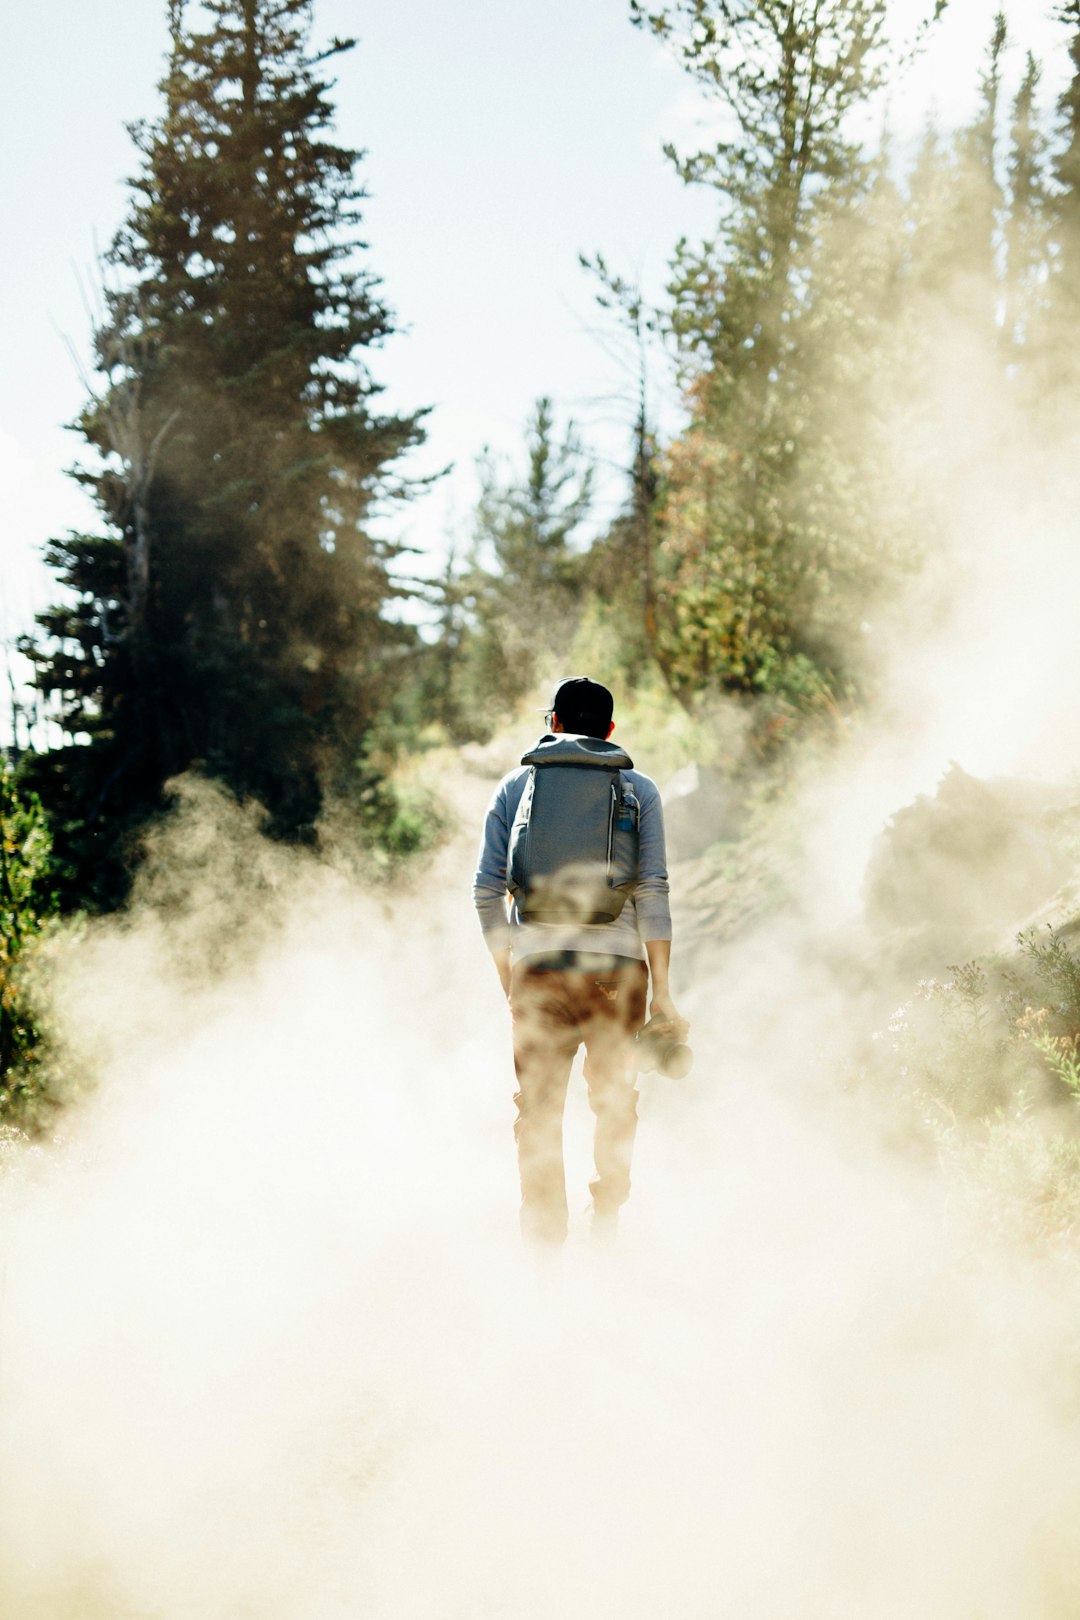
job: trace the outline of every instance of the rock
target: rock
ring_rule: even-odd
[[[1060,791],[1040,784],[1005,780],[979,781],[953,763],[934,796],[923,796],[895,814],[876,843],[863,885],[867,921],[878,931],[892,930],[919,936],[908,940],[908,947],[946,957],[952,952],[963,958],[990,948],[1007,925],[1046,904],[1069,875],[1073,865],[1053,834],[1052,821],[1063,810]]]

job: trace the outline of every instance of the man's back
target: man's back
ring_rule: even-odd
[[[660,795],[655,783],[643,772],[630,768],[623,773],[639,805],[638,880],[617,921],[604,925],[560,924],[528,925],[521,920],[517,904],[512,899],[507,914],[509,837],[528,781],[530,767],[522,765],[506,775],[498,785],[487,812],[474,881],[474,902],[489,948],[500,944],[511,949],[515,959],[558,951],[603,952],[645,960],[644,938],[671,939],[665,842]]]
[[[637,881],[613,922],[526,922],[509,892],[512,834],[534,767],[524,763],[502,779],[487,810],[473,890],[476,911],[511,1011],[517,1091],[515,1128],[522,1193],[521,1219],[524,1235],[547,1242],[560,1243],[567,1233],[567,1205],[562,1152],[562,1112],[574,1055],[582,1042],[586,1049],[585,1077],[596,1124],[594,1143],[596,1178],[590,1185],[596,1228],[610,1230],[630,1191],[630,1168],[637,1113],[635,1038],[645,1022],[650,976],[652,1021],[682,1040],[688,1028],[672,1002],[668,986],[671,932],[662,808],[655,782],[629,765],[618,768],[621,786],[638,802]],[[592,752],[601,757],[613,729],[611,692],[583,676],[559,682],[547,719],[550,730],[526,759],[555,753],[561,759],[590,750],[563,746],[561,739],[591,744]],[[568,858],[581,853],[577,832],[567,838]],[[557,815],[551,833],[558,843]]]

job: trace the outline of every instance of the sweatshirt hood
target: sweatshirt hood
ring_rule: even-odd
[[[533,747],[521,757],[521,764],[529,766],[562,765],[592,766],[607,769],[629,769],[633,767],[633,760],[619,744],[589,736],[570,733],[547,734],[541,737]]]

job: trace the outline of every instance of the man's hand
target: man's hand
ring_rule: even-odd
[[[688,1022],[679,1015],[668,989],[671,949],[670,941],[646,940],[645,947],[648,959],[652,984],[652,993],[650,1007],[650,1018],[662,1021],[675,1040],[682,1045],[690,1028]]]
[[[661,1021],[674,1040],[680,1044],[685,1043],[690,1025],[679,1013],[668,991],[659,991],[654,988],[650,1004],[650,1021]]]

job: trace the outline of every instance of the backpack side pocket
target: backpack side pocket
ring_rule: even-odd
[[[640,804],[632,788],[621,776],[614,789],[612,844],[609,865],[609,881],[613,889],[620,892],[625,898],[632,894],[637,883],[639,870],[640,826]]]

